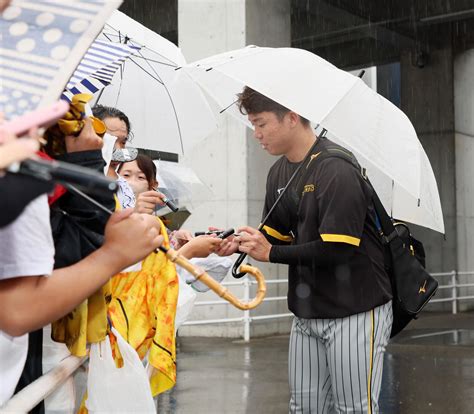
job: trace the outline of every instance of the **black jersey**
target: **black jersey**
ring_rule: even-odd
[[[304,318],[329,318],[344,317],[369,310],[391,300],[391,288],[389,278],[385,271],[382,241],[376,226],[374,208],[372,202],[372,190],[355,167],[343,159],[332,157],[325,158],[318,162],[318,154],[328,146],[335,148],[335,144],[324,138],[320,138],[308,163],[313,163],[309,174],[300,174],[284,196],[263,229],[271,243],[290,243],[298,245],[316,241],[331,243],[344,243],[354,246],[354,251],[347,263],[333,266],[321,266],[316,260],[311,264],[294,264],[289,267],[288,307],[296,316]],[[289,162],[286,157],[282,157],[273,165],[268,174],[264,216],[271,207],[299,164]],[[297,194],[297,189],[302,189],[302,194]]]

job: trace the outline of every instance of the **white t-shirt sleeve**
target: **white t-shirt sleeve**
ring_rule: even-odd
[[[42,195],[31,202],[14,222],[5,227],[0,229],[0,280],[18,277],[44,275],[49,275],[52,273],[54,264],[54,245],[50,222],[49,208],[46,195]]]
[[[15,221],[9,225],[0,229],[0,280],[5,279],[42,275],[49,275],[53,272],[54,258],[54,246],[50,223],[49,209],[46,194],[32,201]],[[12,396],[24,367],[28,348],[28,334],[15,338],[8,335],[0,330],[0,406],[6,402]]]

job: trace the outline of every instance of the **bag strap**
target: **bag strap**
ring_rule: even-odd
[[[398,236],[392,221],[385,209],[380,199],[366,174],[366,170],[360,166],[355,156],[349,151],[339,147],[333,147],[329,146],[317,156],[318,163],[328,158],[339,158],[344,160],[349,163],[360,172],[362,177],[372,190],[372,200],[375,211],[379,219],[385,243],[389,243]],[[309,164],[307,170],[315,168],[316,163],[311,163],[314,165]],[[302,189],[298,188],[298,192],[301,202],[302,193]]]
[[[368,184],[370,185],[373,191],[372,196],[372,200],[374,204],[374,207],[378,217],[379,217],[380,223],[384,237],[385,243],[390,243],[395,238],[399,235],[396,230],[390,217],[386,211],[382,203],[375,190],[368,179],[367,180]]]

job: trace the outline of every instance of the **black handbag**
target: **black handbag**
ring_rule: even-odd
[[[438,289],[438,282],[424,269],[424,249],[421,243],[412,237],[405,223],[393,223],[382,204],[375,190],[373,190],[373,201],[376,213],[380,221],[383,239],[386,250],[386,269],[391,279],[393,299],[392,304],[394,317],[392,326],[391,337],[397,335],[412,319],[416,319],[418,315],[431,299]]]
[[[411,236],[410,230],[405,223],[393,222],[383,206],[375,190],[366,176],[365,171],[360,166],[354,155],[350,152],[339,147],[327,148],[318,156],[318,162],[330,157],[340,158],[350,163],[361,172],[362,176],[372,190],[372,199],[376,213],[379,219],[381,236],[385,249],[385,267],[391,282],[393,298],[392,300],[393,318],[391,337],[397,335],[411,320],[416,319],[418,315],[431,299],[438,289],[438,282],[425,269],[425,253],[422,243]]]

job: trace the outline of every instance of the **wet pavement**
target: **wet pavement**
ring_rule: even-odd
[[[160,397],[159,413],[210,413],[266,413],[275,414],[288,412],[287,358],[288,335],[262,338],[254,338],[248,343],[238,340],[215,338],[179,338],[178,381],[174,389]],[[428,314],[413,323],[389,345],[385,357],[381,399],[381,413],[392,414],[404,413],[463,414],[474,414],[474,313],[464,313],[459,315],[439,314]]]

